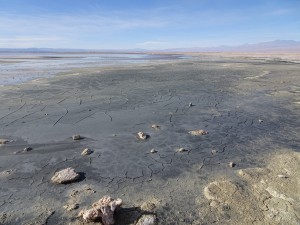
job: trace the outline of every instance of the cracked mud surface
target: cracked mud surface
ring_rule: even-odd
[[[299,64],[261,59],[233,58],[215,58],[211,61],[199,57],[180,62],[105,70],[99,72],[99,68],[87,68],[74,70],[78,75],[63,74],[47,80],[42,79],[21,85],[1,87],[0,104],[0,138],[13,141],[0,147],[0,224],[83,224],[77,217],[78,212],[105,195],[123,199],[124,205],[122,211],[116,217],[116,225],[133,224],[139,216],[137,208],[144,202],[154,198],[159,202],[156,212],[160,224],[216,224],[215,217],[224,224],[236,224],[237,207],[231,206],[231,213],[226,204],[218,211],[211,211],[212,199],[207,200],[203,191],[209,183],[220,180],[228,181],[220,189],[230,185],[231,179],[244,180],[237,174],[240,169],[267,167],[274,154],[284,149],[296,152],[300,150],[300,126],[299,117],[300,87]],[[50,181],[55,172],[71,166],[84,175],[84,179],[78,182],[64,185],[55,185]],[[199,129],[208,130],[208,135],[198,136],[189,135],[189,131]],[[139,140],[135,135],[140,131],[147,133],[151,137],[145,140]],[[94,150],[91,155],[82,157],[81,152],[85,147]],[[78,204],[79,208],[69,211],[65,210],[63,206]],[[76,133],[84,138],[74,141],[71,137]],[[152,129],[151,124],[158,124],[161,129]],[[237,163],[234,168],[227,167],[229,162]],[[257,221],[265,221],[263,212]],[[23,152],[24,147],[32,147],[31,151]],[[266,195],[276,195],[272,188]],[[180,147],[189,151],[175,152]],[[241,192],[241,196],[246,193],[251,194],[245,187],[246,192]],[[150,149],[156,149],[157,153],[150,153]],[[244,222],[251,224],[254,220]],[[190,101],[194,106],[189,107]],[[251,207],[250,203],[245,207]]]

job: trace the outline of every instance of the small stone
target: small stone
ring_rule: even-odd
[[[74,140],[80,140],[81,138],[81,136],[77,134],[75,135],[73,135],[72,138]]]
[[[153,149],[152,150],[151,148],[150,153],[157,153],[157,150]]]
[[[155,225],[157,224],[156,217],[155,215],[143,215],[138,221],[136,224],[137,225]]]
[[[25,147],[23,150],[23,152],[27,152],[32,150],[32,148],[30,147]]]
[[[214,155],[218,153],[218,151],[214,149],[210,151],[212,152],[211,153]]]
[[[62,207],[68,211],[70,211],[75,210],[79,208],[79,204],[68,204]]]
[[[260,119],[258,120],[260,124],[261,123],[264,121]]]
[[[91,149],[87,148],[86,148],[82,151],[81,155],[85,156],[88,155],[92,154],[93,152]]]
[[[288,178],[288,176],[287,175],[279,174],[278,177],[281,178]]]
[[[76,173],[74,169],[72,168],[67,168],[55,173],[51,180],[53,183],[62,184],[72,182],[78,180],[80,178],[80,174]]]
[[[208,132],[204,130],[200,129],[201,130],[197,130],[189,131],[189,134],[196,136],[200,136],[208,134]]]
[[[236,163],[232,162],[229,162],[228,166],[229,164],[229,168],[230,166],[232,168],[236,166]]]
[[[0,144],[5,144],[9,143],[9,140],[5,139],[0,139]]]
[[[138,132],[137,134],[139,138],[139,139],[144,140],[148,139],[150,136],[142,132]]]
[[[160,129],[160,126],[156,124],[152,124],[154,125],[151,125],[151,128],[158,130]]]
[[[142,210],[148,212],[153,212],[156,207],[156,205],[154,203],[150,202],[144,202],[143,204],[142,202],[141,209]]]
[[[176,152],[185,152],[189,150],[185,148],[178,148],[177,150],[176,148]]]
[[[189,107],[195,106],[194,103],[193,105],[191,101],[189,104]]]

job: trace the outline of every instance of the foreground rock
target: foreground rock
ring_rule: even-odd
[[[190,134],[194,136],[200,136],[208,134],[208,132],[204,130],[200,129],[201,130],[197,130],[189,131],[189,135]]]
[[[79,212],[81,216],[82,215],[84,221],[87,222],[95,221],[101,218],[102,220],[103,225],[113,225],[115,221],[114,220],[114,211],[122,205],[122,200],[120,199],[113,200],[110,196],[104,196],[97,202],[93,204],[91,209]]]
[[[76,181],[80,178],[80,174],[76,173],[74,169],[72,168],[67,168],[55,173],[51,180],[54,183],[61,184],[68,183]]]

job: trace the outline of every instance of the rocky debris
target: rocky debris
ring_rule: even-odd
[[[32,150],[32,148],[30,147],[25,147],[23,150],[23,152],[27,152]]]
[[[264,121],[260,119],[258,120],[260,124],[261,123]]]
[[[151,148],[150,153],[157,153],[158,151],[154,149],[152,149]]]
[[[103,196],[99,201],[94,203],[92,206],[92,208],[84,211],[82,211],[78,214],[83,217],[84,222],[89,222],[97,220],[101,218],[104,225],[113,225],[115,221],[114,220],[114,211],[122,205],[122,200],[120,199],[113,200],[110,196]]]
[[[63,208],[67,210],[68,211],[70,211],[75,210],[79,208],[79,204],[75,203],[76,204],[68,204],[63,206]]]
[[[187,152],[188,150],[188,149],[181,147],[182,148],[178,148],[177,147],[176,152]]]
[[[5,139],[0,139],[0,145],[9,143],[9,140]]]
[[[229,162],[228,166],[232,168],[236,166],[236,163],[232,162]]]
[[[156,124],[152,124],[154,125],[151,125],[151,128],[158,130],[160,129],[160,126]]]
[[[208,134],[208,132],[204,130],[200,129],[201,130],[197,130],[189,131],[188,133],[194,136],[200,136]]]
[[[148,139],[150,136],[147,134],[142,132],[138,132],[137,134],[139,139],[144,140]]]
[[[91,149],[87,148],[86,148],[82,151],[81,155],[85,156],[88,155],[92,154],[93,152]]]
[[[137,225],[156,225],[157,223],[156,216],[154,215],[143,215],[138,221],[136,224]]]
[[[80,178],[80,174],[76,173],[74,169],[72,168],[67,168],[55,173],[51,180],[54,183],[60,184],[69,183],[75,181],[76,181]]]
[[[149,212],[153,212],[156,207],[156,205],[152,202],[145,201],[147,202],[143,202],[140,208],[141,208],[142,211]]]
[[[81,136],[77,134],[75,135],[73,135],[72,138],[74,140],[80,140],[81,138]]]

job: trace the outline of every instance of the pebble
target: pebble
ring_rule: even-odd
[[[151,148],[150,153],[157,153],[157,150],[153,149],[152,150]]]
[[[25,147],[23,150],[23,152],[27,152],[32,150],[32,148],[30,147]]]
[[[177,151],[175,152],[184,152],[189,151],[185,148],[179,148],[175,150]]]
[[[145,139],[149,138],[149,135],[146,134],[142,132],[138,132],[137,134],[139,138],[139,139],[143,140],[147,140]]]
[[[190,102],[189,105],[189,107],[196,106]]]
[[[91,149],[87,148],[86,148],[82,151],[81,155],[85,156],[88,155],[92,154],[93,152]]]
[[[288,176],[287,175],[279,174],[278,177],[281,178],[288,178]]]
[[[71,168],[67,168],[55,173],[51,180],[53,183],[62,184],[71,182],[76,181],[80,178],[80,174],[76,173],[74,169],[70,167]]]
[[[5,144],[9,143],[9,140],[5,139],[0,139],[0,144]]]
[[[232,162],[229,162],[228,166],[229,164],[229,168],[230,166],[232,168],[236,166],[236,163]]]
[[[199,136],[208,134],[208,132],[204,130],[200,129],[201,130],[197,130],[189,131],[189,134],[196,136]]]
[[[212,152],[211,153],[214,155],[218,153],[218,151],[214,149],[210,151]]]
[[[80,140],[81,138],[81,136],[77,134],[75,135],[73,135],[72,138],[74,140]]]
[[[157,130],[160,129],[160,126],[156,124],[151,125],[151,129],[152,128]]]

